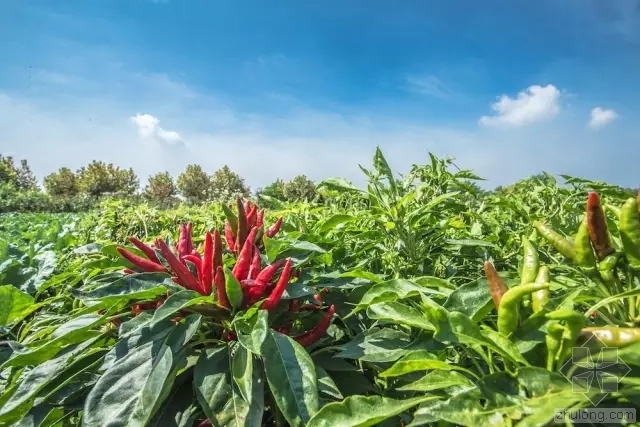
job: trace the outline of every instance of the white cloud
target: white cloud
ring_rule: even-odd
[[[182,138],[177,132],[164,130],[160,125],[160,120],[157,118],[149,114],[141,114],[139,113],[134,116],[130,117],[130,120],[136,124],[140,137],[149,139],[153,139],[168,144],[176,144],[182,142]]]
[[[595,107],[591,112],[591,117],[589,122],[589,126],[593,129],[597,129],[602,127],[608,124],[618,118],[618,114],[612,109],[604,109],[600,107]]]
[[[479,121],[480,125],[491,126],[521,126],[553,118],[560,112],[560,103],[561,93],[552,83],[545,86],[533,85],[518,93],[517,98],[513,99],[506,95],[502,95],[497,102],[492,105],[492,108],[497,114],[493,116],[482,116]]]

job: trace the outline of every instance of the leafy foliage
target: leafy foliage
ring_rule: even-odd
[[[284,182],[263,191],[275,208],[264,213],[264,225],[285,218],[278,234],[267,237],[251,203],[238,204],[245,209],[231,212],[219,203],[198,206],[182,205],[170,210],[128,200],[105,200],[92,212],[76,215],[4,215],[0,219],[0,340],[0,425],[83,426],[133,425],[144,426],[443,426],[550,425],[558,408],[638,407],[640,337],[614,343],[630,371],[615,378],[617,389],[606,395],[597,385],[575,392],[582,368],[567,363],[567,354],[589,331],[609,325],[638,330],[640,272],[630,264],[629,235],[621,236],[618,209],[635,194],[612,185],[563,175],[563,184],[544,172],[491,193],[479,189],[475,173],[457,169],[451,160],[431,157],[426,165],[414,165],[404,177],[393,173],[380,149],[375,152],[372,167],[361,167],[368,183],[363,189],[337,177],[317,184],[318,201],[272,201]],[[585,216],[587,192],[599,192],[616,256],[612,269],[591,271],[562,256],[534,227],[534,220],[543,222],[571,240]],[[237,267],[243,252],[230,243],[242,236],[253,245],[251,259],[261,270],[289,258],[294,270],[275,306],[264,305],[282,275],[279,268],[256,302],[244,300],[256,284]],[[535,311],[529,297],[515,298],[529,264],[524,241],[529,242],[540,264],[549,268],[549,299]],[[185,283],[203,283],[208,231],[221,229],[224,238],[225,223],[230,231],[220,252],[225,281],[215,281],[211,291],[185,289]],[[508,289],[496,306],[482,267],[489,260]],[[157,258],[155,272],[144,271],[121,256],[117,246],[125,246],[134,255]],[[331,314],[330,325],[311,345],[300,337],[320,323],[326,312]],[[514,332],[504,334],[505,309],[513,306]],[[154,244],[150,253],[130,244],[130,235]],[[252,242],[238,224],[243,217],[256,228]],[[219,298],[219,286],[227,291],[229,306]],[[175,261],[156,239],[161,239],[179,259]],[[185,281],[183,266],[193,277]],[[602,359],[612,355],[603,348]]]

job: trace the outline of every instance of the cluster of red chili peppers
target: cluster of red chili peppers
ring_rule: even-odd
[[[143,253],[144,257],[135,254],[121,247],[116,248],[119,253],[139,270],[126,269],[125,274],[134,274],[140,272],[161,272],[171,274],[174,281],[181,286],[207,296],[215,292],[218,304],[228,309],[231,305],[226,290],[223,260],[223,246],[220,233],[217,229],[212,232],[206,231],[202,253],[195,249],[192,238],[192,223],[179,225],[179,238],[174,252],[163,239],[155,239],[153,246],[145,244],[133,236],[129,238],[130,242]],[[243,203],[241,199],[237,199],[238,216],[226,206],[225,237],[229,251],[237,255],[237,260],[231,272],[234,277],[241,285],[243,297],[241,308],[245,309],[262,300],[261,308],[272,312],[278,305],[291,278],[299,278],[299,271],[294,271],[292,260],[282,259],[263,267],[260,252],[262,245],[264,210],[258,210],[257,206],[249,202]],[[319,340],[326,332],[331,323],[336,308],[331,305],[319,323],[311,331],[292,337],[303,346],[308,346]],[[320,310],[323,302],[317,293],[314,298],[318,304],[305,304],[300,307],[299,300],[290,300],[288,310],[293,313],[305,310]],[[145,310],[155,309],[163,305],[166,296],[155,301],[136,304],[131,307],[134,316]],[[283,218],[281,217],[263,233],[270,238],[277,234],[282,224]],[[289,334],[293,321],[276,328],[279,332]],[[230,331],[225,337],[230,340],[236,337]],[[282,268],[278,281],[274,281],[276,274]]]

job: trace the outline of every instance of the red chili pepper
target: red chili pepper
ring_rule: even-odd
[[[604,213],[601,203],[600,196],[595,192],[590,192],[588,196],[586,211],[587,220],[590,239],[599,261],[601,261],[609,255],[614,252],[614,250],[609,237],[608,230]]]
[[[135,246],[142,252],[143,252],[148,259],[157,263],[160,264],[160,262],[153,248],[146,244],[142,242],[134,236],[130,236],[129,241]]]
[[[128,268],[125,268],[123,271],[123,273],[127,275],[132,274],[136,274],[136,271],[133,270]]]
[[[204,289],[203,272],[203,267],[201,258],[198,257],[193,255],[187,255],[182,258],[182,259],[186,261],[192,262],[195,265],[196,271],[198,275],[198,279],[201,285],[202,289]]]
[[[183,263],[175,256],[171,250],[162,239],[157,239],[155,244],[159,249],[178,279],[177,283],[188,289],[198,292],[202,294],[203,290],[197,280]]]
[[[247,223],[249,227],[251,227],[256,226],[257,214],[257,206],[254,205],[250,210],[247,215]]]
[[[323,303],[323,301],[320,295],[321,294],[316,294],[313,296],[316,301],[320,304],[322,305]]]
[[[256,222],[255,226],[259,228],[263,226],[264,222],[264,216],[265,212],[264,209],[261,209],[257,214]]]
[[[223,253],[221,237],[219,230],[215,229],[213,236],[213,270],[217,270],[218,267],[223,265]]]
[[[298,309],[300,304],[299,300],[290,300],[289,305],[289,311],[293,313],[299,312],[298,311]]]
[[[249,268],[248,278],[255,280],[258,275],[260,272],[261,264],[261,260],[259,250],[256,246],[254,246],[253,251],[253,257],[250,269]]]
[[[292,266],[292,262],[291,259],[287,259],[284,268],[278,281],[275,287],[269,296],[265,301],[262,306],[263,309],[270,311],[274,309],[280,300],[288,284],[289,279]]]
[[[231,331],[230,331],[226,334],[225,339],[227,341],[233,341],[237,339],[237,337],[235,333]]]
[[[212,291],[214,270],[214,259],[214,249],[213,238],[210,232],[208,230],[205,235],[205,239],[201,269],[202,270],[201,281],[204,293],[204,295],[210,295]]]
[[[245,215],[248,215],[252,208],[252,204],[250,200],[247,200],[244,204],[244,209]]]
[[[225,221],[224,229],[226,242],[228,247],[230,251],[235,252],[236,250],[236,242],[230,223],[227,221]]]
[[[311,330],[295,337],[293,337],[298,343],[305,347],[310,345],[318,341],[326,332],[331,324],[332,318],[335,312],[335,306],[331,305],[323,317],[317,325]]]
[[[243,307],[247,308],[253,305],[259,301],[264,298],[268,288],[266,286],[255,285],[251,286],[247,286],[243,288],[244,299],[243,303]]]
[[[311,303],[307,303],[299,307],[298,311],[316,311],[321,309],[321,306],[316,304]]]
[[[148,259],[136,255],[121,247],[117,247],[116,249],[121,256],[142,270],[146,272],[162,272],[166,271],[164,267],[160,264],[154,262]]]
[[[283,221],[283,217],[280,217],[276,222],[276,223],[271,226],[265,233],[265,235],[269,238],[271,238],[277,234],[281,227]]]
[[[237,205],[238,213],[238,229],[236,235],[235,249],[238,253],[243,247],[249,231],[249,227],[245,210],[242,203],[242,201],[239,197],[236,201]]]
[[[255,279],[256,283],[267,286],[279,268],[283,266],[287,261],[286,259],[281,259],[265,267],[258,275]]]
[[[252,255],[254,246],[254,240],[258,229],[254,227],[249,234],[245,240],[245,242],[239,255],[238,254],[238,259],[232,271],[233,275],[238,281],[242,281],[248,277],[250,267],[252,259]]]
[[[224,271],[222,266],[218,266],[216,271],[214,280],[216,288],[217,295],[217,299],[220,305],[226,308],[230,308],[230,304],[226,293]]]
[[[212,427],[212,424],[210,420],[206,419],[205,419],[196,426],[199,427]]]

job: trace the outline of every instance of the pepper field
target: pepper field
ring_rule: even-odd
[[[308,427],[418,426],[538,426],[570,423],[581,408],[617,408],[618,418],[640,406],[640,234],[640,216],[636,194],[607,183],[543,174],[492,192],[478,190],[473,172],[453,170],[447,161],[433,157],[429,165],[416,165],[402,177],[392,172],[380,151],[376,151],[365,191],[335,177],[318,185],[331,196],[331,204],[279,204],[260,213],[261,200],[233,202],[165,211],[124,202],[106,202],[96,211],[79,215],[11,214],[0,217],[0,426],[60,426],[280,426]],[[590,425],[605,425],[595,417]],[[281,227],[270,228],[282,217]]]

